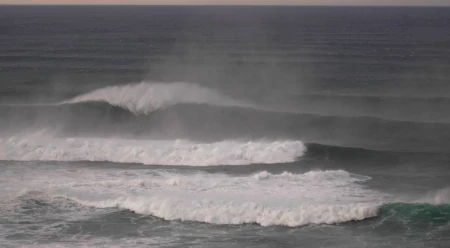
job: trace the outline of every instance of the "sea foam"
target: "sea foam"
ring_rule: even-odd
[[[186,165],[197,166],[220,165],[239,165],[261,163],[265,164],[291,162],[302,156],[306,150],[305,145],[300,141],[281,140],[277,141],[224,141],[212,143],[200,143],[183,140],[135,140],[88,138],[70,138],[22,137],[18,136],[0,140],[0,160],[37,161],[108,161],[120,163],[139,163],[149,165]]]
[[[286,172],[279,174],[274,174],[264,171],[244,176],[231,176],[224,174],[195,173],[186,175],[175,172],[161,172],[156,174],[135,176],[129,175],[130,180],[124,180],[122,173],[118,180],[105,180],[105,175],[94,175],[66,185],[71,190],[58,190],[59,196],[76,202],[81,205],[103,209],[112,208],[127,209],[140,214],[151,215],[167,220],[195,221],[216,224],[233,224],[256,223],[263,226],[280,225],[293,227],[310,224],[329,224],[366,219],[377,215],[380,204],[377,200],[379,195],[375,192],[363,188],[359,183],[369,179],[340,170],[333,171],[312,171],[300,174]],[[103,196],[111,194],[107,197],[90,197],[80,192],[100,192]]]
[[[238,203],[231,201],[222,201],[179,199],[168,198],[159,196],[157,197],[123,197],[111,200],[97,202],[77,201],[83,205],[100,208],[110,208],[114,207],[132,210],[137,213],[152,215],[168,220],[195,221],[216,224],[234,224],[256,223],[263,226],[280,225],[292,227],[310,224],[330,224],[361,220],[372,217],[377,216],[379,205],[371,203],[331,204],[307,204],[283,208],[270,207],[260,204],[252,202],[244,203]]]
[[[280,225],[291,227],[312,224],[330,224],[364,219],[376,216],[381,205],[384,194],[365,188],[363,183],[371,178],[354,174],[342,170],[312,171],[301,173],[288,172],[274,173],[263,171],[242,175],[233,175],[221,173],[208,173],[203,171],[174,168],[145,169],[137,170],[120,167],[114,168],[66,166],[47,164],[41,164],[29,168],[14,180],[4,180],[8,175],[0,176],[0,187],[10,189],[8,195],[12,195],[15,188],[17,198],[30,197],[45,197],[47,202],[54,198],[54,204],[63,204],[64,208],[71,207],[63,201],[73,202],[77,211],[83,211],[81,207],[87,207],[85,211],[92,212],[92,208],[115,212],[115,208],[130,210],[142,215],[152,215],[167,220],[195,221],[216,224],[233,224],[256,223],[263,226]],[[23,181],[33,193],[23,194]],[[14,173],[15,167],[11,166],[11,173]]]

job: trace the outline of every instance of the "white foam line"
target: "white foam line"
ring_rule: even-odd
[[[376,216],[382,195],[366,188],[360,183],[371,178],[340,170],[322,171],[311,171],[299,174],[288,172],[273,174],[266,171],[241,176],[180,170],[132,170],[120,168],[107,170],[100,168],[79,168],[70,166],[40,165],[27,168],[16,181],[0,180],[0,186],[4,188],[17,189],[17,200],[43,196],[47,199],[55,199],[56,204],[61,204],[66,210],[74,204],[63,204],[66,198],[77,203],[73,209],[87,214],[79,214],[80,218],[91,212],[91,208],[84,210],[80,205],[102,209],[102,211],[109,211],[113,208],[128,209],[141,214],[152,215],[168,220],[196,221],[217,224],[232,224],[255,223],[265,226],[275,225],[294,226],[313,224],[327,224],[358,220]],[[26,185],[29,190],[21,190]]]
[[[131,210],[137,213],[156,216],[168,220],[195,221],[216,224],[233,224],[256,223],[263,226],[282,225],[291,227],[312,224],[331,224],[364,219],[376,216],[380,205],[377,193],[365,189],[355,182],[368,180],[362,176],[357,176],[344,171],[312,171],[301,174],[295,174],[287,172],[279,174],[273,174],[263,171],[252,175],[233,177],[221,174],[208,174],[204,173],[188,175],[176,173],[162,173],[133,179],[129,180],[95,180],[89,179],[85,182],[75,182],[69,186],[80,192],[90,191],[101,192],[109,191],[115,193],[108,198],[88,197],[80,193],[67,192],[59,195],[85,206],[99,208],[118,208]]]
[[[201,166],[224,165],[241,165],[262,163],[266,164],[292,162],[304,154],[306,149],[302,141],[252,141],[248,142],[232,141],[225,141],[213,143],[197,143],[184,140],[164,141],[138,140],[110,139],[84,138],[74,138],[60,139],[44,137],[37,137],[32,135],[23,137],[12,137],[5,139],[0,139],[0,160],[37,161],[108,161],[122,163],[139,163],[149,165],[180,165]]]
[[[131,210],[141,214],[146,214],[153,215],[168,220],[195,221],[216,224],[236,224],[255,223],[265,226],[280,225],[292,227],[310,224],[332,224],[365,219],[377,216],[378,212],[379,204],[369,203],[335,204],[307,204],[285,208],[278,207],[270,207],[260,204],[251,202],[245,203],[238,203],[231,201],[222,201],[179,199],[164,197],[121,197],[116,199],[96,202],[82,201],[76,199],[72,199],[83,205],[99,208],[111,208],[115,207]]]

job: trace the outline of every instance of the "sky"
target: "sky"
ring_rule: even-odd
[[[450,0],[0,0],[0,4],[128,4],[132,5],[136,4],[173,5],[238,5],[244,4],[245,5],[322,5],[398,5],[413,6],[417,5],[428,6],[450,6]]]

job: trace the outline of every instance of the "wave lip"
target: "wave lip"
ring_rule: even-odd
[[[172,83],[156,83],[142,82],[135,84],[131,84],[120,86],[112,86],[98,89],[63,102],[61,104],[73,104],[85,102],[106,102],[112,105],[126,109],[136,114],[148,114],[156,110],[182,103],[205,104],[220,106],[229,106],[250,107],[250,105],[233,99],[214,90],[193,84],[180,82]]]
[[[89,138],[70,138],[66,139],[42,138],[11,137],[7,139],[0,139],[0,160],[35,161],[107,161],[121,163],[139,163],[149,165],[180,165],[201,166],[224,165],[266,164],[292,162],[303,155],[306,149],[302,141],[252,141],[248,142],[234,141],[225,141],[213,143],[197,143],[185,140],[176,140],[172,141],[107,139]]]

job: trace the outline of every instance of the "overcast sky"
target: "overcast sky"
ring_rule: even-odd
[[[160,5],[177,4],[197,4],[201,5],[208,4],[212,5],[216,4],[220,5],[225,4],[243,4],[248,5],[252,4],[259,5],[259,4],[270,5],[408,5],[429,5],[436,6],[443,5],[450,6],[450,0],[0,0],[0,4],[156,4]]]

